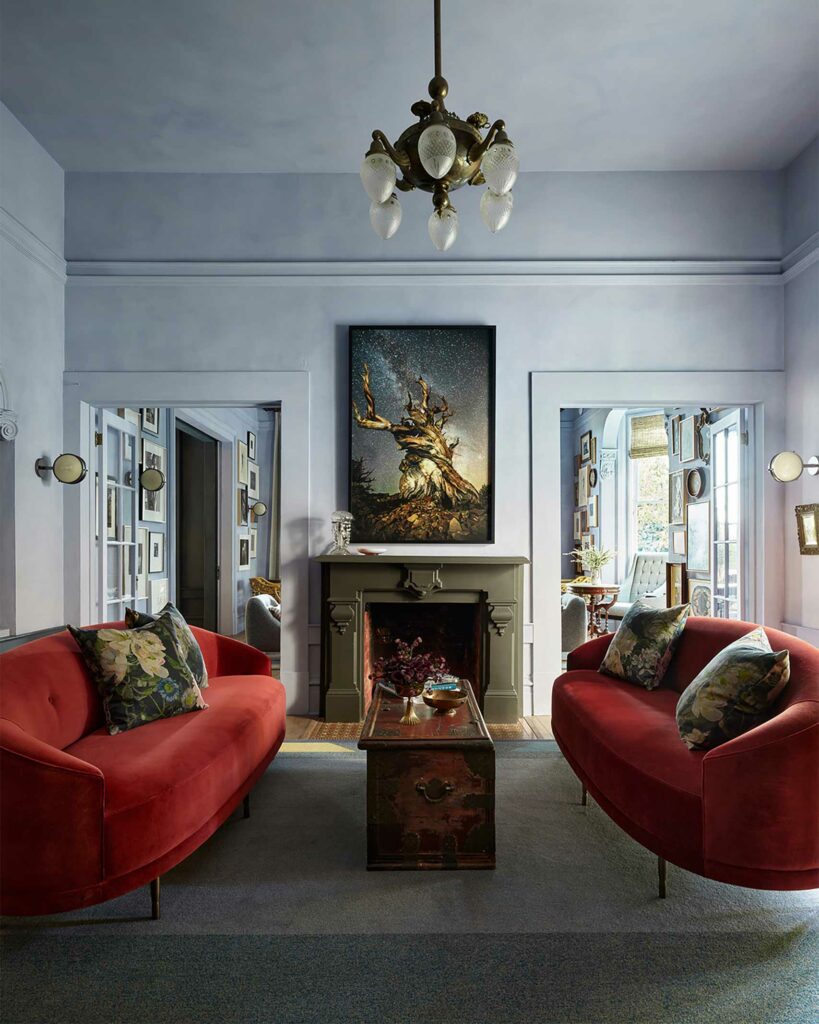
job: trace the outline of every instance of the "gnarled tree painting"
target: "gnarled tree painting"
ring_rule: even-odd
[[[353,540],[388,543],[439,542],[488,543],[492,539],[492,462],[494,407],[494,327],[354,327],[350,331],[351,412],[350,510],[354,516]]]

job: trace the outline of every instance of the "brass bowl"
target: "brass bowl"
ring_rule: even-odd
[[[456,690],[424,691],[423,696],[424,703],[435,710],[436,714],[445,715],[452,715],[467,699],[467,693],[465,689],[454,689]]]

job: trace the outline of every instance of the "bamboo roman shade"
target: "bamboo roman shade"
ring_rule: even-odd
[[[664,417],[662,413],[632,417],[630,421],[629,454],[630,459],[640,459],[659,456],[668,454],[668,442]]]

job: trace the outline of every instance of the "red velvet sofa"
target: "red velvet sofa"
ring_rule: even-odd
[[[158,914],[158,878],[200,846],[242,802],[275,755],[285,735],[285,694],[281,683],[271,677],[268,656],[234,640],[193,627],[208,669],[207,709],[151,723],[111,737],[107,732],[100,698],[68,631],[23,645],[0,656],[0,912],[13,915],[45,914],[75,909],[107,900],[151,882],[155,918]]]
[[[613,633],[587,643],[570,653],[566,672],[555,681],[551,724],[558,745],[585,788],[608,815],[633,838],[660,858],[660,894],[664,896],[666,860],[690,871],[722,882],[762,889],[791,890],[819,887],[819,649],[778,630],[765,629],[774,650],[790,650],[791,678],[766,722],[710,751],[690,751],[680,739],[675,720],[676,703],[682,691],[719,650],[755,627],[747,623],[689,616],[666,679],[652,692],[597,672]]]

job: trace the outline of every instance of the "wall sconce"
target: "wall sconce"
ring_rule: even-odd
[[[51,472],[60,483],[73,485],[82,481],[87,476],[87,467],[85,462],[80,456],[69,453],[60,454],[51,464],[46,456],[35,460],[35,473],[42,479],[46,478],[47,473]]]
[[[250,508],[250,510],[256,518],[260,518],[266,514],[268,510],[267,505],[261,501],[256,501]]]
[[[165,474],[157,468],[150,467],[143,470],[139,477],[139,481],[142,488],[147,491],[152,493],[160,491],[164,488],[166,481]]]
[[[805,463],[799,454],[793,451],[784,451],[778,453],[771,458],[768,468],[771,475],[777,482],[784,483],[794,482],[801,476],[803,471],[815,476],[819,473],[819,456],[811,456]]]

